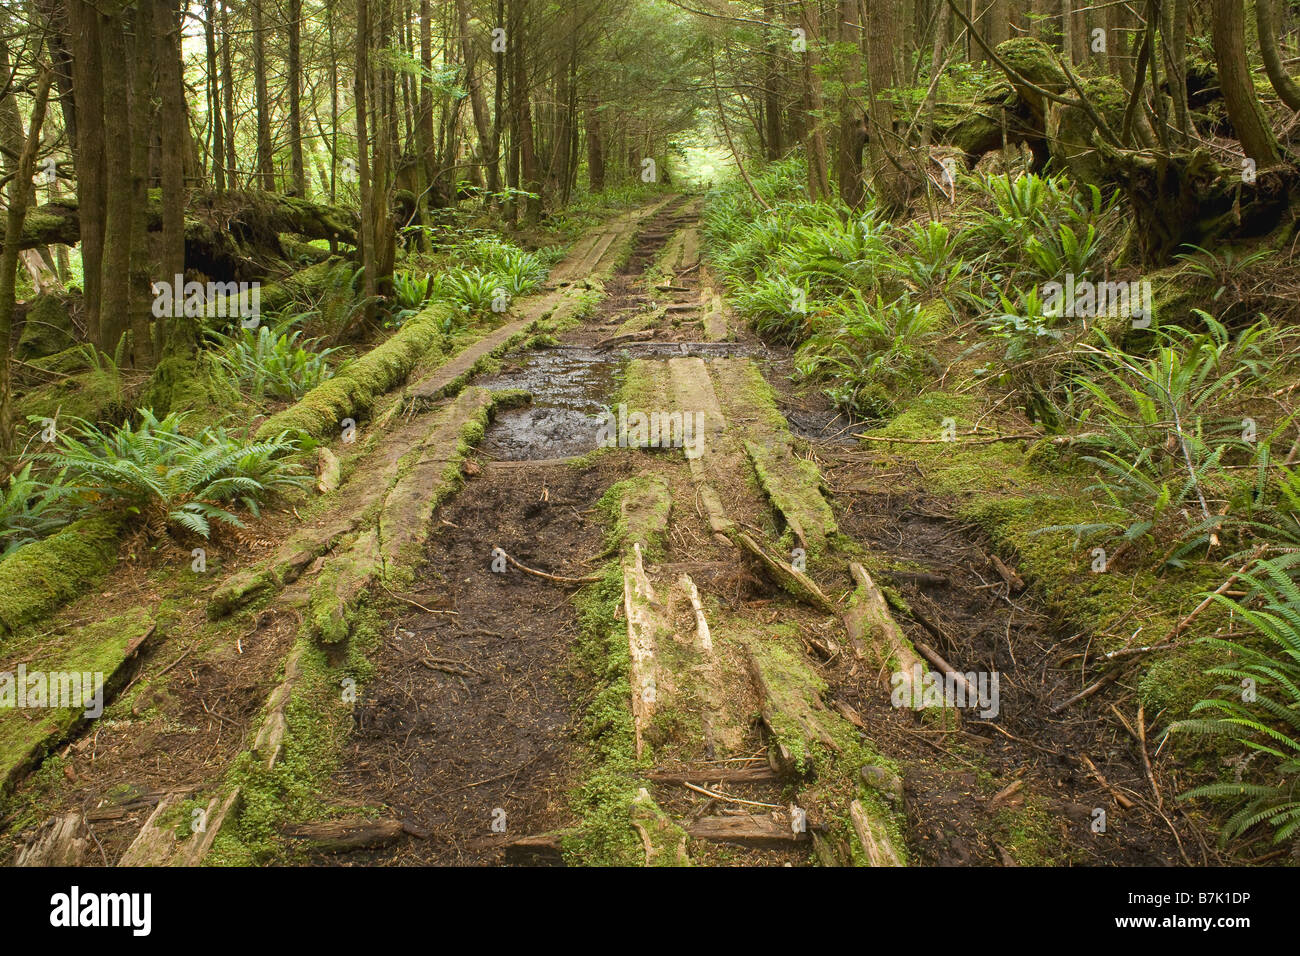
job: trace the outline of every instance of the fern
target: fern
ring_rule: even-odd
[[[206,538],[211,533],[213,521],[240,527],[244,523],[230,506],[241,506],[256,516],[260,502],[274,494],[303,486],[309,479],[285,456],[298,448],[295,442],[282,436],[273,441],[246,444],[220,428],[205,428],[193,437],[182,432],[183,415],[173,413],[159,421],[148,408],[140,412],[138,426],[128,423],[106,431],[85,421],[59,434],[58,450],[37,456],[64,472],[68,485],[84,498],[143,516],[147,527],[155,517]]]
[[[1202,638],[1201,643],[1223,650],[1231,660],[1207,669],[1206,674],[1233,680],[1215,687],[1221,696],[1198,702],[1190,712],[1214,714],[1175,722],[1169,732],[1195,733],[1227,738],[1245,747],[1263,766],[1264,783],[1218,781],[1187,791],[1179,799],[1209,798],[1229,800],[1237,808],[1221,830],[1224,842],[1266,823],[1273,829],[1276,842],[1284,841],[1300,830],[1300,585],[1294,576],[1294,562],[1261,561],[1255,573],[1242,576],[1252,591],[1241,600],[1217,594],[1212,597],[1251,627],[1262,641],[1247,643],[1212,637]]]

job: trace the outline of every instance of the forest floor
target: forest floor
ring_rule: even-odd
[[[430,370],[377,413],[370,439],[345,452],[345,484],[300,513],[276,515],[222,565],[218,584],[176,574],[175,556],[147,558],[64,616],[102,619],[144,604],[165,626],[107,715],[20,785],[0,826],[0,852],[31,853],[65,821],[76,862],[286,862],[360,864],[637,863],[761,865],[907,862],[914,865],[1201,864],[1218,860],[1202,833],[1168,807],[1135,714],[1053,714],[1076,635],[993,557],[989,542],[906,459],[860,446],[821,398],[790,386],[790,354],[765,345],[732,319],[702,260],[697,199],[675,195],[591,232],[552,273],[551,291],[444,367]],[[912,651],[884,645],[889,623],[961,672],[997,676],[996,716],[971,708],[893,706],[890,675]],[[600,444],[601,415],[620,406],[699,423],[678,442]],[[303,552],[295,578],[224,617],[209,610],[229,581]],[[346,593],[376,551],[368,601],[354,601],[343,642],[303,631],[321,612],[322,592]],[[885,614],[863,629],[859,608]],[[355,698],[337,691],[357,677]]]

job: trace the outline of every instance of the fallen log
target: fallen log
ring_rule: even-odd
[[[269,263],[302,254],[297,244],[287,251],[279,238],[283,232],[311,239],[356,246],[359,217],[353,210],[267,192],[247,192],[193,193],[187,206],[185,232],[186,266],[214,279],[248,281],[265,279]],[[79,204],[74,197],[36,207],[28,213],[19,241],[20,249],[33,249],[52,244],[75,245],[80,239]],[[162,229],[161,201],[152,199],[146,212],[149,231]]]
[[[406,831],[402,822],[394,818],[368,819],[349,818],[329,821],[289,825],[281,828],[281,834],[289,839],[303,842],[325,852],[340,852],[388,844],[402,837]]]

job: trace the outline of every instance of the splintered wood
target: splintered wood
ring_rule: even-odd
[[[655,651],[656,633],[660,626],[658,617],[654,610],[655,593],[644,568],[640,542],[633,543],[633,560],[624,565],[624,605],[631,663],[632,705],[635,732],[636,754],[640,758],[644,745],[644,730],[653,716],[657,699],[657,690],[655,680]]]

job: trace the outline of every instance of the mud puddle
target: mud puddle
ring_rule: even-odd
[[[596,448],[598,432],[611,396],[616,393],[621,382],[622,363],[613,355],[584,347],[561,347],[532,352],[518,357],[516,366],[482,383],[494,391],[522,389],[531,393],[532,401],[522,407],[501,412],[486,433],[480,448],[485,455],[493,459],[514,461],[554,459],[584,454]]]

